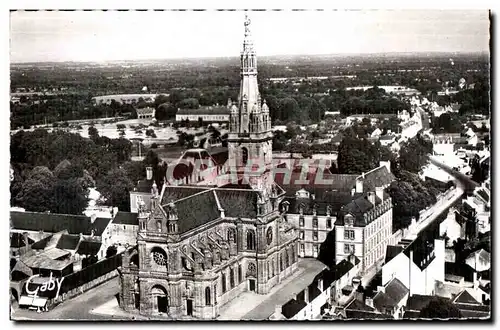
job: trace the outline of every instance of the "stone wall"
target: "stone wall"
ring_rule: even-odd
[[[54,298],[47,301],[47,307],[51,308],[56,306],[66,300],[70,299],[79,295],[93,288],[114,278],[118,276],[118,270],[114,270],[104,275],[82,285],[82,286],[78,287],[60,295],[58,298]]]

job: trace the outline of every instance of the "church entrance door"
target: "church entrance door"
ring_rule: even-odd
[[[187,299],[186,302],[187,314],[188,316],[192,316],[193,314],[193,300],[189,299]]]
[[[255,292],[256,288],[255,281],[255,279],[249,279],[249,290]]]
[[[157,300],[158,312],[163,313],[167,313],[168,311],[168,298],[165,296],[157,296]]]

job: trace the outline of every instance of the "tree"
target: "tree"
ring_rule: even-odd
[[[146,174],[146,169],[145,171],[146,166],[144,162],[136,161],[128,161],[123,164],[122,167],[126,172],[127,173],[127,177],[131,180],[131,182],[135,183],[140,180],[144,179]]]
[[[178,106],[179,108],[188,109],[197,109],[199,108],[199,104],[198,99],[194,98],[186,98],[179,102]]]
[[[89,126],[88,130],[88,134],[90,139],[95,142],[97,141],[99,137],[98,130],[93,126]]]
[[[102,195],[106,205],[119,207],[117,208],[124,211],[130,211],[130,200],[129,193],[133,188],[134,186],[131,180],[128,178],[127,173],[124,169],[118,169],[113,169],[107,173],[107,174],[103,179],[98,185],[97,189]]]
[[[443,298],[439,297],[434,297],[429,303],[428,305],[421,310],[419,316],[421,318],[434,319],[438,319],[461,318],[462,316],[461,311],[448,299]]]
[[[418,136],[405,142],[401,143],[401,148],[399,154],[399,163],[402,169],[415,173],[419,172],[423,166],[427,164],[429,159],[429,154],[432,153],[433,147],[432,142],[420,136]]]
[[[62,179],[56,181],[54,185],[51,212],[62,214],[82,214],[88,204],[88,191],[84,189],[77,178],[71,178],[66,180]]]
[[[177,107],[176,107],[171,103],[170,102],[166,102],[157,107],[155,114],[156,119],[160,121],[161,120],[166,120],[170,119],[175,118],[177,111]]]
[[[159,95],[157,95],[154,101],[154,106],[157,110],[162,104],[164,104],[169,101],[169,97],[165,95],[161,94]]]
[[[155,138],[157,137],[154,131],[154,129],[147,129],[145,133],[146,135],[146,136],[150,137]]]
[[[113,245],[109,247],[108,248],[106,252],[106,258],[110,258],[116,255],[117,253],[117,247]]]
[[[380,153],[376,146],[374,145],[366,139],[360,139],[346,135],[339,146],[338,157],[338,172],[344,174],[359,174],[370,171],[380,164]]]

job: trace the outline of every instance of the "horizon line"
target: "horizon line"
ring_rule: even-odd
[[[348,57],[382,55],[428,55],[449,54],[460,55],[491,55],[490,49],[486,51],[482,50],[477,51],[429,51],[393,52],[383,52],[343,53],[308,54],[285,54],[263,55],[257,56],[260,58],[287,57],[308,57],[331,56],[339,57],[343,56]],[[200,60],[223,59],[230,59],[240,57],[235,55],[227,56],[219,56],[181,57],[154,58],[144,59],[114,59],[101,61],[97,60],[63,60],[41,61],[11,61],[9,65],[20,64],[33,64],[56,63],[60,64],[67,63],[98,63],[129,62],[161,61],[174,60]]]

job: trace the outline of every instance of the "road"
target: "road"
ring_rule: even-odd
[[[11,316],[12,320],[26,321],[31,320],[109,320],[110,316],[103,316],[90,314],[91,310],[111,300],[119,291],[120,286],[118,277],[115,278],[96,287],[80,295],[66,301],[55,307],[47,312],[37,313],[35,311],[24,309],[17,309]],[[123,318],[112,318],[118,320],[123,320]]]
[[[430,162],[444,171],[455,178],[455,182],[456,182],[458,186],[460,186],[468,193],[472,191],[477,187],[480,185],[465,175],[453,169],[440,161],[435,157],[434,156],[430,156]]]

